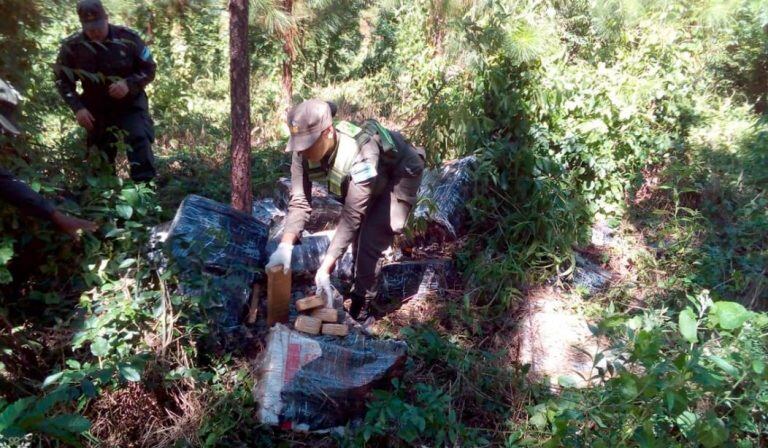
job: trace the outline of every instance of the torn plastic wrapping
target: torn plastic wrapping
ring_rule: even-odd
[[[461,234],[466,216],[466,204],[472,192],[472,171],[476,164],[476,159],[473,155],[464,158],[444,163],[442,167],[427,170],[424,174],[418,195],[419,201],[413,212],[412,221],[426,223],[423,236],[428,240],[445,241],[452,241],[457,239]]]
[[[573,274],[573,286],[584,288],[589,294],[593,294],[599,291],[611,281],[611,273],[605,269],[594,263],[582,256],[577,254],[575,258],[576,264]]]
[[[169,222],[161,223],[149,229],[149,239],[146,245],[146,257],[149,262],[151,267],[158,270],[161,274],[168,267],[168,257],[164,250],[165,244],[167,240],[170,227],[173,222]]]
[[[390,302],[423,297],[429,294],[438,293],[447,289],[453,284],[454,280],[453,266],[451,260],[445,259],[435,259],[433,260],[405,261],[388,264],[382,267],[379,290],[377,301],[385,301]]]
[[[252,209],[252,216],[258,221],[267,226],[270,230],[270,239],[276,238],[282,231],[284,224],[286,213],[277,206],[274,199],[270,198],[264,198],[254,202]]]
[[[342,426],[351,420],[364,414],[367,397],[372,389],[388,386],[392,378],[402,374],[407,354],[407,345],[402,341],[370,339],[356,332],[342,338],[327,336],[309,336],[291,330],[285,326],[278,324],[270,330],[259,371],[260,379],[254,392],[255,398],[259,404],[258,418],[262,423],[300,431],[311,431],[326,430]]]
[[[311,205],[312,209],[309,220],[305,226],[305,230],[312,233],[321,231],[335,229],[338,222],[344,205],[336,199],[328,192],[326,187],[316,182],[312,182],[311,196]],[[286,211],[290,200],[291,184],[290,179],[286,178],[281,178],[278,182],[278,188],[275,200],[277,206]]]
[[[262,279],[264,266],[268,255],[266,249],[269,233],[268,227],[249,215],[235,210],[228,206],[196,195],[191,195],[184,199],[178,210],[168,233],[167,244],[171,258],[179,270],[181,293],[188,296],[206,297],[206,310],[212,314],[213,319],[227,331],[239,325],[243,311],[250,298],[252,286],[257,279]]]

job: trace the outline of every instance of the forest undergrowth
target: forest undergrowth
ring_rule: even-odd
[[[73,7],[66,2],[9,0],[0,5],[0,76],[12,82],[24,96],[19,121],[26,132],[15,141],[0,135],[0,163],[72,214],[99,221],[100,231],[74,242],[5,205],[0,206],[0,446],[597,446],[764,446],[768,444],[766,351],[768,339],[768,118],[768,9],[763,2],[747,0],[652,2],[627,0],[562,2],[295,0],[293,15],[268,0],[251,1],[252,185],[257,196],[269,196],[290,162],[281,151],[287,137],[280,111],[285,30],[292,29],[297,50],[293,66],[293,101],[319,96],[336,102],[344,118],[377,117],[427,150],[430,166],[468,154],[478,157],[467,231],[455,256],[462,288],[402,306],[376,324],[378,336],[404,339],[410,348],[406,374],[388,389],[375,392],[361,421],[341,435],[289,433],[260,425],[255,415],[253,363],[263,346],[232,352],[210,350],[201,344],[213,330],[202,317],[211,303],[178,295],[174,267],[159,272],[146,252],[150,227],[170,220],[184,196],[195,194],[229,202],[229,87],[226,1],[105,1],[112,21],[138,29],[149,42],[160,69],[148,92],[158,135],[155,148],[160,176],[149,186],[126,181],[125,161],[120,161],[118,179],[84,148],[84,135],[54,90],[52,66],[60,40],[79,28]],[[605,352],[591,353],[594,387],[579,388],[565,376],[554,385],[529,379],[530,366],[517,364],[504,347],[530,291],[542,284],[555,285],[574,298],[593,334],[609,342]],[[591,294],[572,286],[577,248],[616,275],[606,288]],[[621,251],[601,251],[589,244],[596,221],[612,227]]]

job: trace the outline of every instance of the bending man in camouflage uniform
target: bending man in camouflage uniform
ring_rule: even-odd
[[[352,302],[349,312],[353,318],[363,321],[369,317],[369,303],[377,294],[381,259],[385,250],[391,246],[395,235],[401,233],[417,197],[425,161],[424,152],[410,145],[400,133],[387,130],[373,120],[368,120],[360,127],[347,122],[341,122],[334,126],[332,119],[335,107],[324,101],[314,99],[303,102],[288,113],[288,123],[291,133],[286,152],[292,152],[291,175],[292,189],[285,229],[280,245],[271,256],[267,267],[283,265],[285,269],[289,268],[293,245],[298,241],[311,212],[311,180],[326,180],[329,192],[343,199],[344,205],[336,231],[315,278],[318,294],[326,297],[333,297],[329,276],[336,262],[352,243],[355,250],[355,275],[351,295]]]
[[[94,231],[98,228],[95,223],[66,215],[55,209],[53,205],[4,168],[0,167],[0,199],[15,206],[20,209],[22,213],[41,219],[51,221],[63,232],[77,239],[79,230]],[[19,96],[10,84],[0,78],[0,134],[15,137],[21,133],[12,119],[19,101]]]
[[[56,82],[59,93],[75,114],[78,122],[88,133],[88,147],[96,146],[107,158],[110,164],[114,164],[118,143],[122,140],[126,144],[131,176],[134,181],[150,181],[155,175],[154,160],[151,147],[154,137],[154,131],[148,108],[148,100],[144,89],[154,79],[156,67],[149,49],[136,32],[124,27],[109,24],[107,14],[99,0],[79,0],[77,6],[77,11],[84,30],[67,37],[62,45],[55,68]],[[76,92],[76,81],[82,84],[82,96]]]

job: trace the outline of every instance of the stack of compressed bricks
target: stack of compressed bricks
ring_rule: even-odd
[[[295,329],[306,333],[315,335],[321,333],[326,335],[345,336],[349,333],[346,325],[338,322],[343,321],[343,312],[332,308],[324,308],[325,302],[320,296],[311,296],[296,301],[296,308],[301,314],[297,318],[294,324]]]

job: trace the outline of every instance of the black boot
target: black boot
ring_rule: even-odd
[[[369,327],[376,321],[370,303],[363,298],[353,297],[349,312],[350,316],[365,328]]]
[[[351,317],[356,320],[360,317],[361,311],[366,308],[365,298],[353,295],[351,298],[351,303],[350,307],[348,311]]]

